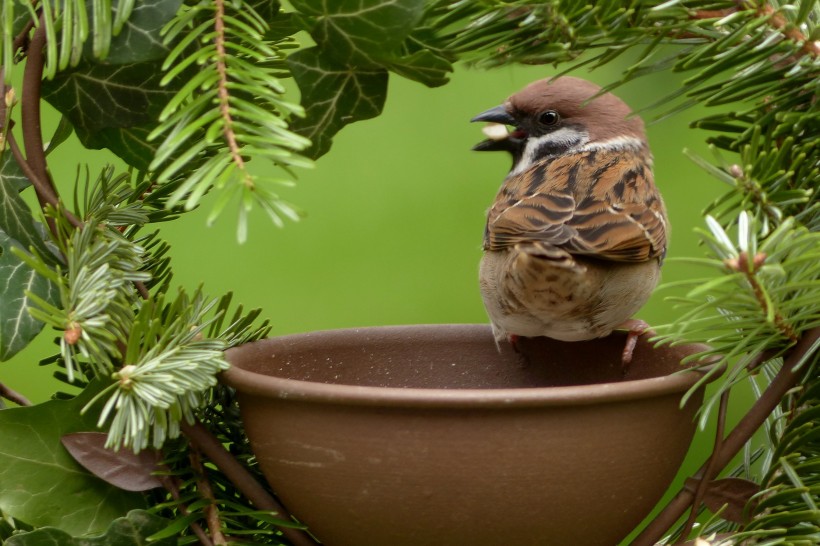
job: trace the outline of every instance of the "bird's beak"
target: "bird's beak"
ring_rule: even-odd
[[[500,105],[485,111],[472,118],[470,122],[486,122],[489,124],[484,128],[484,132],[489,138],[475,145],[471,150],[478,151],[506,151],[513,152],[518,145],[510,139],[510,135],[505,126],[510,125],[514,126],[518,124],[513,116],[509,114],[504,106]]]
[[[485,111],[472,118],[470,122],[489,122],[507,125],[516,125],[517,121],[509,114],[504,106],[500,105]]]

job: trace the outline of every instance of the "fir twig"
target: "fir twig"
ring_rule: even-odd
[[[215,33],[214,40],[216,55],[215,64],[218,75],[217,88],[220,115],[223,119],[222,131],[230,153],[231,159],[240,173],[243,184],[252,186],[253,182],[246,168],[244,160],[234,130],[234,121],[230,111],[230,96],[228,88],[228,78],[226,61],[227,57],[225,46],[226,39],[225,32],[225,7],[224,0],[214,0],[215,5],[214,18],[214,25]]]
[[[695,474],[696,479],[703,479],[709,466],[713,464],[715,469],[723,469],[743,447],[779,404],[783,398],[800,380],[809,367],[805,366],[799,367],[811,353],[820,339],[820,326],[804,333],[798,343],[789,352],[776,376],[762,395],[742,418],[721,444],[719,451],[714,452],[711,457]],[[666,506],[647,526],[633,542],[631,546],[654,546],[662,538],[664,534],[692,504],[695,492],[683,487]]]

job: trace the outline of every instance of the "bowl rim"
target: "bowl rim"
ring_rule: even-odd
[[[487,324],[421,324],[417,325],[380,326],[313,331],[262,339],[226,350],[225,356],[231,367],[218,375],[219,381],[243,394],[316,403],[353,405],[362,406],[449,408],[505,407],[510,408],[556,406],[573,406],[631,401],[684,393],[703,377],[705,369],[683,369],[665,376],[624,381],[572,386],[504,388],[498,389],[458,388],[449,389],[386,387],[334,384],[283,378],[244,370],[233,363],[242,352],[242,347],[263,344],[281,344],[317,336],[340,339],[352,335],[361,336],[369,333],[394,334],[399,332],[449,334],[467,333],[482,326],[490,331]],[[692,347],[692,353],[708,349],[704,344],[687,344],[676,347]]]

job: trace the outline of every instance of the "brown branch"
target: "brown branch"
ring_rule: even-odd
[[[809,39],[779,11],[767,3],[762,4],[754,12],[759,17],[769,17],[769,26],[782,33],[785,37],[801,46],[801,52],[800,56],[808,54],[816,58],[820,53],[820,42]],[[694,20],[715,19],[719,19],[737,12],[742,8],[738,6],[715,10],[697,10],[691,13],[690,18]]]
[[[738,7],[732,7],[716,10],[698,10],[693,13],[689,18],[699,20],[705,19],[722,18],[727,16],[738,11]]]
[[[230,112],[227,69],[225,60],[227,56],[225,45],[225,28],[224,24],[225,10],[224,0],[215,0],[214,28],[215,28],[216,67],[218,74],[217,92],[220,112],[223,119],[223,135],[228,146],[233,163],[244,173],[244,180],[246,185],[253,185],[246,171],[244,160],[233,129],[234,122]]]
[[[725,426],[727,414],[730,390],[726,390],[721,394],[715,438],[714,447],[712,453],[708,461],[703,475],[694,477],[700,478],[691,507],[689,517],[679,537],[681,541],[686,540],[694,527],[697,517],[699,508],[706,493],[709,483],[716,477],[720,470],[716,465],[716,460],[714,454],[719,452],[724,440]]]
[[[47,167],[41,129],[41,114],[40,110],[42,77],[45,64],[44,48],[46,44],[45,24],[41,16],[40,24],[32,36],[27,52],[27,57],[23,77],[23,90],[21,102],[21,111],[23,131],[23,140],[28,164],[39,180],[43,187],[37,189],[41,204],[49,203],[57,207],[57,197],[55,188],[49,177]]]
[[[25,396],[8,387],[8,386],[1,382],[0,383],[0,397],[8,400],[20,406],[31,406],[32,404]]]
[[[756,274],[766,261],[766,254],[758,252],[750,262],[748,253],[742,250],[737,258],[726,259],[724,263],[732,270],[742,273],[749,284],[758,303],[766,316],[771,311],[774,325],[779,331],[782,336],[788,339],[793,343],[797,343],[799,337],[793,328],[778,310],[773,308],[765,296],[765,291],[758,279]]]
[[[284,519],[291,519],[290,515],[284,507],[258,483],[248,470],[237,461],[201,422],[197,422],[193,425],[183,422],[181,428],[193,447],[199,450],[208,457],[242,494],[252,502],[258,509],[277,512]],[[307,534],[300,529],[281,527],[282,534],[295,546],[316,546],[316,542]]]
[[[49,204],[57,210],[61,209],[57,192],[48,172],[42,136],[41,121],[41,88],[45,59],[43,50],[46,43],[45,27],[41,16],[40,25],[35,31],[28,46],[26,63],[23,75],[22,97],[20,104],[24,145],[27,156],[24,159],[18,146],[15,152],[13,135],[10,130],[8,137],[15,158],[23,171],[34,187],[40,205],[43,209]],[[82,223],[68,210],[61,210],[72,226],[81,227]],[[55,239],[60,237],[53,219],[48,219],[50,230]]]
[[[228,542],[221,529],[221,522],[216,504],[216,500],[204,467],[202,463],[199,450],[194,448],[189,451],[189,458],[191,465],[196,477],[197,489],[202,497],[209,503],[204,509],[205,518],[209,529],[211,538],[215,546],[226,546]]]
[[[801,339],[792,349],[784,360],[782,366],[768,387],[721,444],[719,448],[697,472],[695,476],[704,476],[711,465],[716,473],[725,468],[734,457],[781,402],[784,396],[798,383],[808,367],[795,371],[795,366],[802,361],[820,337],[820,326],[803,333]],[[631,544],[631,546],[654,546],[694,501],[694,492],[684,487],[677,494]]]
[[[810,40],[795,26],[790,24],[784,15],[767,3],[758,9],[759,16],[770,16],[769,22],[771,26],[782,33],[787,38],[798,44],[802,44],[801,50],[803,55],[808,54],[817,57],[820,53],[820,42]]]
[[[181,497],[178,481],[176,477],[169,475],[161,475],[157,477],[175,501],[179,501]],[[195,522],[191,522],[188,526],[197,537],[203,546],[214,546],[212,541],[199,524]],[[178,510],[185,516],[191,513],[184,503],[179,503],[177,506]]]

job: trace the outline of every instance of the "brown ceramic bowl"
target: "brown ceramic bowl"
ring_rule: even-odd
[[[566,343],[543,338],[521,339],[517,353],[504,343],[499,352],[487,325],[428,325],[369,328],[319,332],[268,339],[229,350],[226,356],[233,366],[222,375],[222,381],[238,390],[244,425],[265,476],[286,507],[328,546],[614,546],[646,516],[672,481],[691,441],[702,392],[680,409],[681,396],[700,376],[695,372],[678,373],[681,359],[704,346],[654,348],[641,339],[625,376],[619,360],[625,337],[619,334],[590,342]]]

